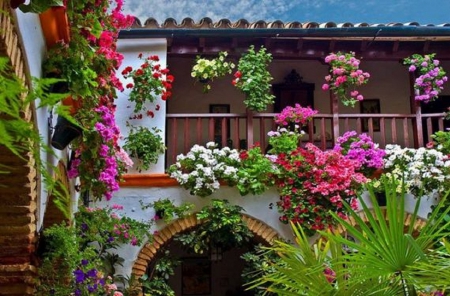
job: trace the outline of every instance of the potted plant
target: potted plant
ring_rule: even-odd
[[[379,148],[379,145],[374,143],[371,137],[364,133],[358,135],[357,131],[348,131],[338,138],[334,150],[343,154],[346,158],[351,159],[357,162],[359,167],[358,171],[363,173],[367,178],[371,178],[377,170],[383,168],[383,158],[386,154],[384,150]]]
[[[325,57],[325,63],[330,64],[330,74],[325,77],[326,83],[322,85],[322,90],[331,90],[342,102],[346,106],[354,107],[357,102],[362,100],[365,98],[358,91],[353,88],[367,83],[370,76],[370,74],[359,69],[360,61],[359,59],[355,58],[355,52],[346,53],[338,52],[336,53],[332,53]],[[350,97],[348,97],[348,93],[350,90]]]
[[[220,187],[219,181],[225,182],[230,186],[235,185],[238,181],[237,171],[239,166],[240,160],[238,151],[229,147],[217,148],[217,144],[213,142],[207,142],[206,147],[195,144],[186,155],[182,154],[177,156],[177,162],[169,167],[168,172],[171,178],[175,178],[182,187],[190,191],[190,194],[205,197],[210,195]]]
[[[301,224],[309,236],[320,230],[325,230],[333,224],[331,213],[333,212],[345,218],[348,212],[343,206],[344,202],[350,203],[353,209],[358,209],[357,195],[362,190],[362,186],[367,180],[361,173],[357,172],[358,164],[354,161],[343,156],[340,152],[331,150],[323,151],[311,143],[307,143],[305,148],[300,147],[290,153],[278,155],[274,163],[279,168],[276,177],[276,185],[280,193],[280,199],[277,203],[277,207],[280,214],[280,221],[287,224],[292,222]]]
[[[156,164],[158,160],[160,155],[164,153],[166,148],[164,144],[163,140],[160,134],[161,130],[155,127],[149,128],[142,126],[134,127],[136,126],[132,126],[128,135],[125,139],[125,143],[123,147],[127,152],[128,150],[130,156],[138,159],[137,167],[138,171],[150,169],[151,164]]]
[[[242,219],[241,212],[245,210],[239,206],[230,204],[228,200],[212,199],[210,205],[203,207],[201,211],[197,213],[197,220],[205,221],[192,231],[178,235],[175,239],[191,249],[196,253],[200,254],[213,248],[220,248],[223,252],[232,248],[241,246],[253,236],[247,225]]]
[[[417,92],[415,96],[416,101],[430,102],[438,98],[439,95],[443,89],[443,85],[448,79],[444,70],[439,64],[440,64],[439,60],[435,59],[434,60],[435,54],[422,55],[418,54],[413,55],[404,59],[404,64],[409,66],[409,72],[414,72],[419,77],[415,77],[414,88]]]
[[[438,197],[443,195],[448,187],[448,183],[450,180],[450,157],[439,150],[421,147],[417,149],[411,148],[402,148],[398,145],[388,144],[385,149],[386,153],[384,160],[384,171],[393,175],[396,180],[404,180],[406,190],[417,198],[426,197]]]
[[[73,163],[69,173],[71,178],[80,178],[77,185],[83,196],[90,195],[92,200],[111,199],[113,192],[119,190],[119,181],[126,168],[121,154],[117,153],[120,149],[117,139],[120,138],[120,131],[115,122],[115,106],[114,101],[117,97],[116,90],[124,89],[115,72],[120,66],[124,56],[116,51],[116,43],[119,31],[130,26],[134,20],[134,17],[122,15],[123,1],[117,0],[110,1],[104,0],[83,0],[70,3],[66,8],[70,31],[70,40],[66,42],[59,42],[49,49],[43,65],[44,73],[57,73],[68,83],[68,93],[82,102],[81,106],[73,116],[78,124],[83,130],[83,135],[72,142],[72,148],[75,152],[77,161]]]
[[[267,190],[270,186],[274,185],[274,175],[275,171],[271,160],[263,154],[259,146],[256,146],[248,150],[241,151],[239,155],[241,163],[237,172],[238,181],[237,188],[242,196],[249,194],[260,195]]]
[[[217,78],[225,76],[226,74],[230,74],[235,67],[234,63],[226,61],[228,53],[224,51],[218,53],[218,57],[211,59],[202,58],[201,56],[197,56],[195,62],[194,66],[192,67],[191,76],[203,84],[203,92],[206,93],[211,89],[210,82]]]
[[[139,68],[134,69],[130,66],[126,67],[122,72],[123,78],[131,78],[133,82],[126,84],[126,88],[130,88],[131,90],[128,100],[135,103],[134,112],[138,113],[148,108],[144,105],[148,102],[153,103],[161,94],[161,99],[165,101],[171,96],[172,82],[174,81],[174,77],[169,74],[169,68],[163,68],[159,62],[159,58],[157,55],[153,55],[143,58],[143,54],[141,52],[137,57],[143,61]]]
[[[182,218],[189,214],[192,209],[194,208],[194,204],[188,202],[184,202],[179,205],[175,205],[173,201],[167,198],[163,198],[153,202],[148,205],[141,207],[144,209],[151,207],[155,210],[155,214],[154,219],[156,221],[162,219],[167,223],[177,218]]]
[[[271,86],[271,82],[273,78],[267,68],[272,59],[272,55],[268,53],[266,48],[261,47],[259,51],[255,51],[253,44],[248,50],[240,59],[237,67],[238,71],[234,75],[233,85],[242,91],[245,95],[244,103],[248,109],[258,112],[266,110],[268,105],[274,103],[275,96],[270,93]]]

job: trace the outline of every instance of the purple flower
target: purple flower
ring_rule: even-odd
[[[85,275],[83,271],[79,269],[78,269],[73,272],[73,275],[74,273],[76,283],[80,283],[84,282],[85,278]]]
[[[76,289],[74,292],[74,295],[77,296],[81,296],[81,290],[80,289]]]
[[[83,259],[81,262],[82,265],[85,266],[90,262],[86,259]]]
[[[97,276],[97,271],[96,269],[92,269],[88,271],[86,275],[89,277],[94,278]]]

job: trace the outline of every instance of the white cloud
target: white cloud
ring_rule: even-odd
[[[421,23],[432,23],[436,24],[449,22],[448,13],[450,9],[450,1],[436,0],[428,0],[427,5],[420,5],[419,1],[403,0],[309,0],[145,0],[124,0],[124,12],[137,17],[144,23],[148,18],[153,17],[161,24],[169,17],[173,18],[179,23],[185,18],[190,17],[196,22],[205,17],[209,17],[215,22],[224,18],[229,19],[233,22],[243,18],[251,22],[262,20],[269,21],[280,20],[284,22],[291,21],[304,22],[308,21],[325,22],[331,21],[336,22],[354,22],[381,23],[417,21]]]
[[[124,12],[136,16],[143,22],[150,17],[155,18],[160,23],[170,17],[174,18],[178,22],[187,17],[193,18],[196,22],[204,17],[208,17],[215,21],[225,18],[235,21],[239,19],[244,18],[250,21],[265,20],[274,20],[282,17],[301,2],[317,2],[305,0],[297,1],[275,0],[202,0],[152,0],[150,5],[147,1],[133,0],[126,0],[124,6]]]

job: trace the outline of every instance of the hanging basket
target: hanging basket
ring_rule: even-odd
[[[62,150],[66,148],[75,138],[79,137],[82,133],[82,129],[69,121],[65,117],[58,116],[57,123],[51,140],[51,144],[55,149]]]
[[[65,6],[56,6],[50,8],[44,12],[39,15],[40,22],[46,43],[47,47],[50,48],[56,44],[57,42],[64,41],[64,43],[68,43],[70,39],[69,24]]]

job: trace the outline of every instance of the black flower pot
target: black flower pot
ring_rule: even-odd
[[[376,192],[375,194],[377,201],[380,207],[381,206],[386,206],[386,197],[385,192]]]
[[[165,211],[164,209],[160,209],[155,212],[155,217],[156,215],[159,219],[163,219],[164,217]]]
[[[69,143],[82,134],[82,129],[72,123],[62,116],[58,116],[57,123],[55,127],[53,135],[51,140],[51,144],[55,149],[62,150],[66,148]]]

